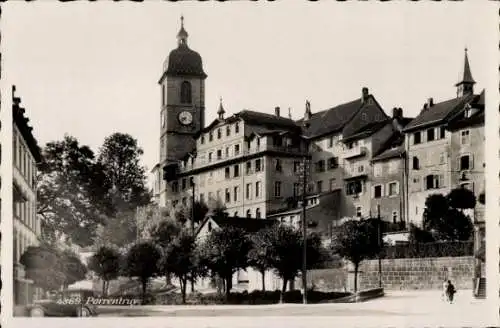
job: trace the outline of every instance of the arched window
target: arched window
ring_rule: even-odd
[[[261,213],[259,208],[257,208],[256,211],[256,218],[259,219],[261,218]]]
[[[246,213],[246,216],[247,218],[251,218],[251,212],[249,208]]]
[[[419,159],[417,157],[413,157],[412,164],[412,166],[414,170],[418,170],[419,168]]]
[[[181,85],[181,103],[191,104],[192,100],[192,92],[191,85],[188,81],[184,81]]]

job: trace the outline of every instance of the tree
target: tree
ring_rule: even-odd
[[[451,190],[449,194],[447,195],[448,203],[451,208],[463,210],[467,209],[471,209],[475,208],[476,204],[476,198],[474,194],[471,190],[464,188],[457,188],[452,190]]]
[[[268,235],[269,231],[266,229],[262,229],[255,234],[250,237],[251,242],[252,246],[248,254],[248,264],[257,270],[261,273],[262,281],[262,290],[265,291],[265,272],[272,267],[269,260],[272,254],[272,245],[270,239]]]
[[[42,217],[42,232],[44,239],[54,244],[63,234],[68,236],[77,244],[81,246],[91,245],[96,227],[103,222],[106,206],[106,191],[108,187],[103,179],[102,173],[95,164],[94,154],[88,146],[80,145],[76,138],[66,135],[63,140],[47,143],[43,150],[43,162],[38,166],[37,188],[37,214]]]
[[[154,277],[159,273],[159,261],[161,258],[161,251],[156,245],[151,242],[140,242],[131,247],[126,256],[124,271],[130,277],[137,277],[142,286],[142,296],[144,301],[146,297],[147,284],[151,278]]]
[[[156,222],[156,224],[151,226],[149,231],[152,241],[158,245],[165,253],[169,246],[181,232],[181,225],[176,221],[168,217],[160,221]],[[162,270],[165,275],[166,283],[167,285],[171,285],[170,273],[168,270],[168,266],[163,266],[164,270]]]
[[[60,252],[60,259],[62,263],[62,270],[65,277],[64,286],[65,290],[70,285],[74,283],[85,279],[88,271],[86,266],[82,262],[78,254],[69,249],[65,249]]]
[[[95,233],[94,242],[94,246],[114,245],[120,248],[134,241],[137,237],[136,211],[128,210],[116,214],[116,216],[108,218],[105,223],[98,226]]]
[[[194,236],[189,232],[183,231],[171,242],[169,244],[166,248],[160,264],[164,271],[172,274],[178,278],[180,285],[182,298],[182,302],[185,303],[186,299],[186,288],[188,280],[196,280],[196,273],[200,271],[197,269],[198,263],[196,244]]]
[[[288,282],[293,281],[303,269],[303,236],[299,231],[287,225],[274,225],[262,232],[266,237],[270,249],[269,264],[283,281],[280,301],[283,302],[283,298],[287,287]],[[308,235],[306,245],[307,268],[309,269],[317,265],[321,258],[321,250],[320,241],[317,235]]]
[[[111,247],[101,246],[96,253],[91,256],[89,260],[88,267],[91,271],[95,272],[102,281],[102,293],[104,296],[107,295],[107,290],[109,285],[109,281],[118,278],[120,273],[121,261],[121,256],[119,252],[115,249]]]
[[[377,231],[374,225],[365,221],[356,221],[348,221],[342,224],[333,238],[331,247],[334,253],[336,253],[348,260],[354,265],[354,292],[357,292],[357,279],[360,263],[366,259],[377,255],[380,251],[380,243],[379,243]]]
[[[206,240],[202,248],[204,262],[212,273],[216,274],[224,280],[225,284],[226,297],[228,300],[232,286],[232,275],[239,270],[247,268],[247,254],[251,248],[251,244],[244,231],[238,228],[230,227],[223,227],[212,231]]]
[[[414,245],[420,243],[428,243],[433,242],[436,240],[435,239],[431,232],[428,231],[420,228],[414,224],[410,223],[409,236],[409,242]]]
[[[58,290],[64,283],[66,278],[63,269],[60,257],[57,250],[48,245],[42,245],[38,246],[31,246],[21,255],[20,262],[25,268],[27,278],[33,280],[35,286],[48,290]]]
[[[475,199],[473,194],[467,189],[460,188],[452,190],[447,196],[437,194],[433,194],[428,196],[425,203],[426,207],[424,213],[424,217],[423,224],[424,230],[432,232],[436,234],[439,240],[450,241],[465,240],[469,240],[472,234],[473,229],[473,225],[469,217],[462,211],[475,204]]]

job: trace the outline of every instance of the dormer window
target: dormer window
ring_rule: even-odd
[[[464,117],[466,118],[470,118],[472,114],[472,109],[470,105],[467,105],[467,106],[464,112]]]
[[[220,127],[217,131],[217,138],[220,139],[221,139],[222,134],[221,131]]]
[[[211,130],[209,133],[209,141],[213,141],[213,133]]]
[[[239,123],[236,123],[235,126],[235,133],[238,134],[239,132]]]
[[[183,81],[181,85],[181,103],[186,104],[191,104],[192,100],[192,93],[191,86],[190,82],[186,81]]]

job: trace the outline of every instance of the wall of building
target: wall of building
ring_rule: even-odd
[[[427,129],[420,130],[421,138],[421,144],[414,144],[415,132],[410,133],[406,135],[406,140],[408,152],[408,164],[409,168],[408,173],[408,196],[409,200],[408,215],[408,222],[420,225],[422,224],[422,216],[425,206],[425,201],[428,195],[436,193],[445,194],[449,192],[451,180],[450,171],[451,171],[450,158],[451,133],[446,130],[444,138],[439,139],[441,127],[433,127],[435,136],[438,140],[427,141]],[[440,188],[426,190],[426,176],[431,174],[441,175],[442,177]],[[419,169],[413,169],[413,157],[419,158]]]
[[[395,218],[397,222],[404,220],[403,204],[404,190],[403,176],[404,164],[404,159],[400,158],[391,158],[393,159],[384,160],[373,163],[373,174],[371,188],[371,203],[370,208],[372,215],[377,215],[377,206],[380,205],[380,213],[382,220],[393,222]],[[390,193],[390,184],[396,184],[397,193],[392,195]],[[381,193],[380,198],[376,193],[377,187],[380,186]]]
[[[450,279],[459,291],[473,288],[474,269],[474,257],[443,257],[441,258],[399,259],[394,259],[390,260],[386,259],[382,260],[382,281],[384,289],[389,290],[413,289],[432,290],[441,290],[444,279]],[[337,269],[330,269],[312,270],[308,273],[309,277],[308,281],[310,285],[316,285],[318,289],[342,291],[346,289],[349,291],[353,290],[353,269],[351,264],[347,264],[343,268]],[[379,284],[378,260],[369,260],[361,263],[358,275],[358,290],[377,288]]]

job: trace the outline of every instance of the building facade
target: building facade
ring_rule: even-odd
[[[41,160],[41,154],[35,138],[32,133],[32,128],[28,124],[29,119],[25,115],[25,109],[20,107],[21,99],[15,96],[15,87],[13,87],[13,191],[13,243],[14,279],[14,305],[24,305],[32,303],[34,299],[41,291],[34,287],[32,281],[26,278],[25,272],[23,267],[19,262],[22,255],[29,246],[35,246],[39,244],[41,233],[41,223],[39,218],[36,214],[36,206],[37,196],[36,183],[37,165]]]

